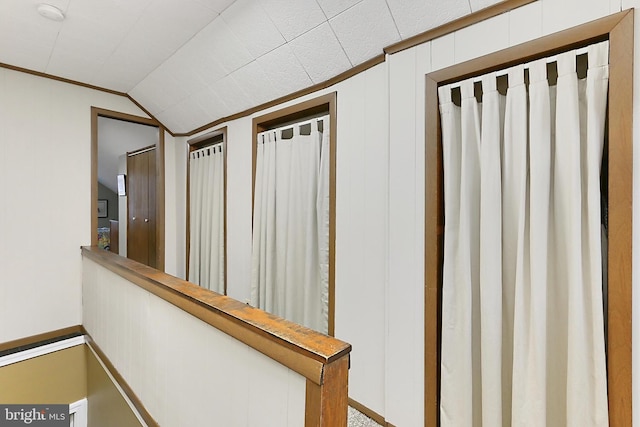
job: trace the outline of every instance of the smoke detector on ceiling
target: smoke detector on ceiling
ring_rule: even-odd
[[[47,4],[40,4],[37,8],[40,15],[48,19],[59,22],[65,20],[65,15],[61,10],[54,6]]]

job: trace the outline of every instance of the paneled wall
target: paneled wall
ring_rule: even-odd
[[[336,236],[335,335],[353,345],[349,387],[350,397],[380,414],[384,413],[385,395],[385,353],[386,309],[385,299],[387,279],[388,175],[388,158],[389,154],[387,72],[386,66],[382,64],[338,85],[337,128]]]
[[[83,271],[84,327],[160,426],[201,426],[214,424],[224,426],[271,426],[276,427],[304,425],[305,411],[306,379],[302,376],[246,345],[90,260],[85,257]]]
[[[256,116],[333,91],[337,91],[337,170],[336,279],[336,337],[352,344],[350,376],[350,397],[381,414],[385,412],[385,359],[387,258],[388,196],[388,117],[387,66],[381,64],[331,88],[255,114]],[[228,296],[247,303],[250,299],[252,224],[252,189],[251,132],[252,116],[225,123],[227,130],[227,237]],[[186,153],[186,138],[177,138],[175,142],[178,151]],[[174,159],[177,165],[185,161],[185,155]],[[185,187],[175,186],[178,192]]]
[[[80,245],[90,245],[91,207],[90,199],[91,185],[91,124],[90,107],[94,106],[144,116],[143,112],[126,98],[6,69],[0,67],[0,273],[0,343],[74,325],[81,324],[81,266]]]
[[[337,91],[338,115],[336,278],[336,337],[353,344],[350,378],[350,397],[381,415],[396,426],[417,426],[423,424],[424,352],[424,154],[425,74],[461,62],[611,14],[629,7],[640,6],[639,0],[540,0],[528,5],[399,53],[387,56],[386,62],[327,89],[274,108],[281,108],[332,91]],[[228,128],[228,283],[230,296],[244,301],[249,296],[251,228],[251,117],[224,123]],[[640,90],[635,86],[636,115],[640,114]],[[636,399],[640,398],[639,383],[636,379],[634,387]],[[182,147],[187,143],[179,137],[175,142]],[[640,319],[636,313],[633,325],[638,328]],[[636,34],[636,51],[640,52],[640,42]],[[634,242],[638,243],[638,232],[634,230]],[[270,109],[254,114],[263,115]]]
[[[610,14],[624,8],[640,6],[640,0],[542,0],[389,57],[386,62],[337,85],[289,104],[337,90],[338,114],[336,285],[336,336],[353,345],[349,396],[400,426],[422,425],[423,389],[424,105],[424,75],[428,72]],[[125,98],[0,68],[0,253],[0,343],[81,323],[81,260],[79,246],[90,244],[90,105],[143,116],[135,105]],[[243,302],[249,298],[251,235],[251,116],[224,124],[228,129],[228,277],[229,295]],[[166,137],[166,271],[184,277],[186,158],[186,139]],[[640,85],[634,87],[636,126],[633,137],[640,138]],[[636,19],[636,57],[640,59],[640,19]],[[639,174],[634,173],[635,201],[640,200]],[[640,405],[640,381],[634,377],[636,406]],[[640,245],[640,234],[634,229],[634,248]],[[634,307],[640,307],[640,293],[634,293]],[[634,361],[640,362],[640,350],[635,346]],[[640,161],[640,150],[635,150],[635,165]],[[633,328],[640,327],[636,309]],[[640,81],[640,66],[636,66],[636,82]],[[637,250],[633,266],[639,262]]]

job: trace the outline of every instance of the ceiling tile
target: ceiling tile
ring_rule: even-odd
[[[128,91],[187,42],[199,31],[216,17],[218,13],[194,1],[184,1],[179,4],[170,0],[155,0],[148,8],[111,55],[107,59],[92,82],[97,85],[106,84],[110,87],[119,86],[120,90]],[[125,69],[121,64],[128,64]],[[156,35],[150,39],[149,34]]]
[[[470,7],[467,0],[450,0],[446,1],[438,0],[386,0],[402,37],[404,39],[451,21],[464,15],[470,13]]]
[[[196,94],[187,100],[192,106],[195,115],[197,107],[198,114],[197,120],[194,120],[194,125],[188,130],[192,130],[205,124],[210,123],[220,118],[233,114],[231,111],[219,96],[211,89],[207,89],[206,91]]]
[[[344,49],[352,64],[356,65],[383,53],[383,48],[400,40],[400,35],[396,27],[385,0],[365,0],[352,7],[329,21],[340,43]]]
[[[131,10],[120,6],[111,0],[104,3],[95,4],[95,8],[91,8],[96,2],[70,2],[66,18],[62,25],[45,71],[50,74],[88,83],[92,81],[108,58],[116,49],[124,37],[136,23],[137,16],[132,15],[120,16],[119,13]]]
[[[236,82],[242,87],[245,93],[251,94],[251,98],[254,102],[256,106],[274,99],[278,97],[278,93],[277,89],[273,84],[269,84],[269,79],[264,69],[257,61],[253,61],[231,74]]]
[[[319,83],[325,81],[346,70],[352,67],[346,55],[328,23],[324,23],[308,32],[295,39],[289,43],[295,56],[302,65],[314,83]],[[286,63],[281,65],[286,68]]]
[[[363,0],[317,0],[324,12],[329,19],[339,14]]]
[[[175,80],[168,67],[162,67],[155,70],[131,90],[129,94],[153,114],[157,114],[177,104],[186,97],[185,92],[182,88],[181,83]]]
[[[63,23],[55,22],[46,19],[39,16],[33,3],[24,1],[12,0],[0,1],[0,62],[41,72],[45,71],[47,62]]]
[[[11,32],[7,34],[0,28],[0,62],[36,71],[45,72],[49,57],[54,46],[55,34],[50,38],[46,40],[40,40],[32,34],[21,34],[18,32]]]
[[[182,48],[187,49],[190,54],[190,64],[197,64],[197,62],[203,60],[208,61],[212,64],[218,64],[224,71],[224,75],[229,74],[240,67],[249,63],[254,59],[253,55],[245,48],[240,40],[231,30],[228,24],[220,16],[208,25]]]
[[[193,0],[204,6],[218,13],[221,13],[235,1],[233,0]]]
[[[195,68],[176,61],[168,62],[163,65],[172,76],[174,80],[180,84],[180,90],[184,97],[188,97],[197,92],[203,90],[208,86],[208,82],[203,79],[198,72],[199,70]]]
[[[128,2],[109,0],[100,1],[92,0],[71,0],[68,6],[62,32],[75,37],[94,37],[107,35],[112,39],[119,41],[134,27],[139,18],[143,15],[144,11],[150,0]]]
[[[140,58],[133,56],[124,56],[121,53],[115,56],[112,55],[96,72],[89,83],[98,87],[109,88],[120,92],[127,93],[130,91],[143,79],[150,73],[147,71],[155,65],[150,63],[140,64]],[[125,68],[121,64],[131,64]],[[134,61],[138,63],[133,68]]]
[[[311,29],[326,21],[326,16],[318,4],[315,0],[298,0],[294,1],[286,0],[261,0],[264,9],[285,39],[289,41]]]
[[[251,53],[255,59],[285,43],[285,40],[257,0],[237,0],[223,12],[221,16],[229,26],[231,30]]]
[[[229,75],[210,86],[210,88],[227,107],[228,114],[234,114],[245,110],[255,105],[250,98],[235,80],[232,75]],[[212,117],[211,120],[214,120],[220,117]]]
[[[166,59],[218,16],[218,13],[192,1],[183,0],[179,3],[172,0],[155,0],[127,35],[122,43],[139,50],[153,50],[148,55],[156,56],[160,62]],[[153,33],[153,38],[148,37]]]
[[[151,46],[146,49],[141,49],[142,44],[132,44],[125,42],[120,45],[105,61],[94,77],[92,84],[111,88],[114,84],[120,87],[117,90],[128,92],[155,69],[162,60],[161,49],[155,49]]]
[[[187,25],[177,25],[170,17],[163,15],[157,16],[145,15],[145,17],[139,20],[122,41],[121,45],[127,45],[140,51],[151,50],[150,55],[157,57],[159,61],[163,61],[171,55],[179,48],[193,37],[201,28],[191,28]],[[153,33],[153,38],[148,37]]]
[[[304,67],[299,61],[289,45],[284,45],[257,60],[257,64],[261,67],[268,78],[262,83],[271,87],[273,99],[292,93],[296,91],[312,85],[313,82]]]
[[[216,119],[230,115],[228,108],[213,90],[208,88],[200,92],[196,93],[165,111],[157,115],[156,118],[168,127],[172,132],[185,133],[212,122]]]
[[[502,0],[469,0],[471,7],[472,12],[476,12],[477,11],[498,3]]]
[[[195,34],[202,28],[213,20],[220,12],[214,10],[194,0],[181,0],[178,2],[174,0],[154,0],[145,11],[136,25],[140,25],[145,20],[162,22],[171,21],[173,25],[181,27],[190,31]],[[170,28],[165,28],[165,31],[170,31]]]
[[[52,75],[70,79],[85,83],[90,83],[99,70],[105,58],[109,55],[109,51],[108,47],[96,45],[92,46],[91,41],[74,41],[76,42],[56,45],[51,56],[45,72]],[[78,55],[77,51],[93,50],[97,53],[94,55]]]
[[[206,120],[204,116],[204,113],[197,108],[193,108],[193,104],[184,103],[173,107],[171,109],[156,115],[156,118],[174,133],[186,133],[200,126],[200,124],[205,124]]]
[[[109,11],[113,12],[117,15],[127,14],[129,16],[138,17],[142,15],[153,0],[67,0],[70,7],[73,6],[74,10],[79,7],[89,11],[93,10],[97,16],[106,16]],[[62,0],[54,0],[58,2]],[[46,2],[48,3],[54,4],[48,1]]]

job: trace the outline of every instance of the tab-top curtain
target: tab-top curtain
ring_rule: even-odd
[[[600,173],[604,138],[608,77],[608,42],[589,46],[587,79],[577,79],[575,50],[557,55],[557,85],[549,86],[546,58],[526,64],[530,78],[527,89],[524,64],[506,70],[508,85],[506,97],[496,91],[496,72],[481,77],[482,103],[474,95],[474,80],[460,81],[461,106],[452,103],[452,86],[439,87],[443,150],[445,222],[442,310],[441,413],[442,426],[608,426],[602,264]]]
[[[329,115],[318,119],[260,133],[257,139],[257,150],[253,226],[252,276],[251,305],[326,334],[328,327],[329,200]],[[292,132],[291,137],[285,136],[286,132]]]
[[[224,160],[223,145],[219,144],[190,153],[190,211],[189,272],[188,281],[222,294],[225,292],[224,285]]]

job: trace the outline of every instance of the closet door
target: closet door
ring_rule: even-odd
[[[155,148],[138,154],[129,155],[127,159],[127,171],[129,182],[128,211],[127,254],[128,258],[156,268],[156,197]]]

